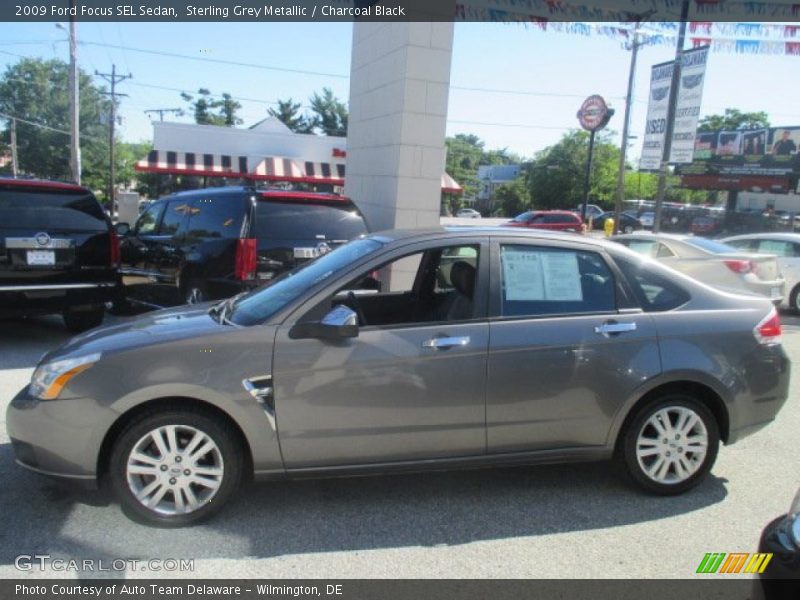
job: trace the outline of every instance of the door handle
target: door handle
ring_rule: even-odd
[[[445,349],[457,346],[467,346],[470,342],[470,336],[462,336],[460,337],[438,337],[427,340],[422,343],[422,348],[441,349]]]
[[[634,331],[637,329],[637,324],[634,322],[627,323],[607,322],[594,328],[595,333],[603,335],[607,337],[617,334]]]

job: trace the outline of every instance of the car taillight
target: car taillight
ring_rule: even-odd
[[[256,246],[256,239],[238,239],[237,244],[235,263],[235,278],[242,281],[255,279],[257,261]]]
[[[774,307],[754,329],[754,334],[759,343],[764,344],[776,344],[781,342],[782,328],[779,315]]]
[[[738,274],[746,274],[754,271],[754,262],[747,260],[723,260],[724,264],[732,271]]]
[[[119,237],[115,231],[110,231],[110,259],[111,267],[115,268],[119,267],[121,261],[120,248],[120,242]]]

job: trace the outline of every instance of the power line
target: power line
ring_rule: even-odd
[[[53,127],[42,123],[29,120],[4,112],[0,112],[0,117],[9,120],[15,120],[21,123],[24,123],[32,126],[62,134],[69,136],[71,132],[66,130]],[[102,139],[100,137],[82,134],[82,137],[84,137],[96,140]]]

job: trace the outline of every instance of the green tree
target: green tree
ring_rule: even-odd
[[[701,132],[709,132],[721,130],[754,129],[752,128],[766,128],[771,127],[767,113],[763,111],[753,112],[743,112],[737,109],[731,108],[726,108],[723,115],[708,115],[700,119],[698,130]]]
[[[310,99],[311,110],[314,114],[312,121],[312,126],[323,134],[329,136],[343,137],[347,135],[349,113],[345,104],[338,99],[329,88],[323,88],[321,95],[315,92]]]
[[[513,181],[509,183],[504,184],[497,188],[494,195],[494,203],[497,208],[498,216],[502,216],[513,217],[531,208],[531,203],[530,192],[526,184],[526,180],[524,174]]]
[[[69,121],[68,64],[54,59],[25,58],[13,65],[9,65],[0,78],[0,112],[31,122],[17,121],[18,159],[21,172],[41,177],[67,180],[72,178],[69,162],[70,150]],[[82,159],[82,182],[93,190],[106,191],[109,176],[108,161],[108,119],[111,107],[109,99],[102,94],[105,88],[95,86],[87,73],[79,70],[80,100],[80,128]],[[10,120],[1,133],[3,143],[8,144],[10,139]]]
[[[241,119],[236,114],[242,105],[227,93],[223,93],[219,99],[215,99],[209,89],[200,87],[196,95],[181,92],[181,98],[188,103],[191,111],[197,124],[205,124],[232,127],[242,123]]]
[[[563,136],[559,142],[546,148],[536,155],[536,160],[528,172],[527,182],[531,197],[538,209],[566,209],[575,207],[583,202],[585,172],[588,155],[588,131],[573,130]],[[590,202],[609,208],[613,206],[616,190],[619,155],[619,149],[609,141],[610,133],[604,132],[596,136],[595,142],[593,164],[590,180]]]
[[[278,100],[278,105],[277,109],[271,108],[267,111],[271,116],[275,117],[285,124],[290,130],[296,133],[305,133],[303,134],[313,133],[313,125],[306,116],[300,112],[301,103],[296,103],[290,98],[286,100]]]

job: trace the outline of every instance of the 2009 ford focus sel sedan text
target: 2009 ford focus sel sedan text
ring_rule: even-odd
[[[456,228],[424,231],[390,231],[359,238],[274,280],[267,286],[219,303],[167,309],[83,334],[42,358],[29,384],[10,404],[6,422],[18,462],[36,471],[93,485],[107,479],[127,514],[144,522],[170,526],[186,525],[210,516],[228,501],[244,478],[269,479],[617,458],[638,485],[655,494],[679,494],[697,485],[713,466],[720,442],[731,444],[772,421],[787,398],[790,365],[780,342],[781,324],[770,300],[713,289],[614,243],[567,234],[491,228]]]

